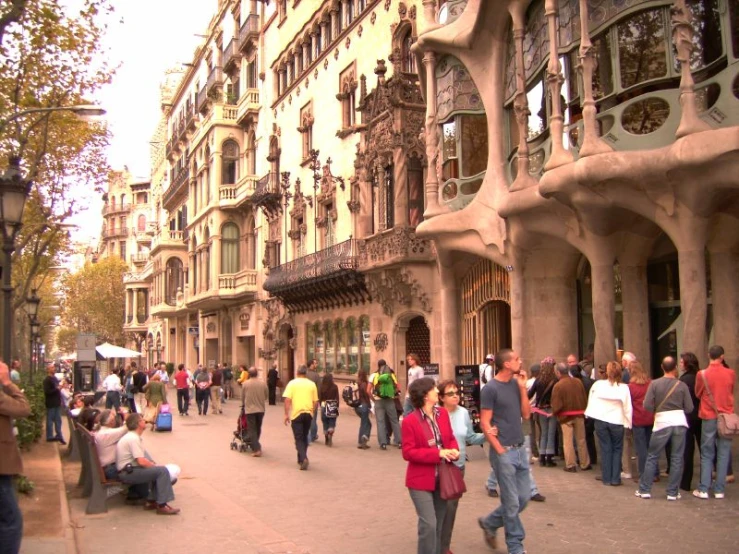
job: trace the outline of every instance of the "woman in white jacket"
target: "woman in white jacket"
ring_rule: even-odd
[[[616,361],[607,363],[606,372],[607,379],[596,381],[591,388],[587,408],[584,415],[595,420],[595,430],[601,450],[602,485],[621,486],[621,459],[623,447],[624,428],[632,428],[632,406],[628,386],[621,382],[621,365]]]

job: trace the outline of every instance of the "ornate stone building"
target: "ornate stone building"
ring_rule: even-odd
[[[705,364],[708,342],[723,344],[732,367],[739,364],[739,162],[739,10],[737,3],[714,0],[647,1],[639,0],[555,0],[447,1],[423,0],[421,33],[413,49],[423,61],[422,83],[426,101],[426,154],[435,170],[426,174],[424,219],[416,234],[435,241],[442,283],[442,363],[446,371],[459,361],[471,362],[495,321],[509,338],[499,341],[520,351],[527,364],[550,354],[562,359],[569,351],[585,355],[592,343],[596,364],[615,358],[619,349],[631,350],[656,371],[661,357],[693,350]]]

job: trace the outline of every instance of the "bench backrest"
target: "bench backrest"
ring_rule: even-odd
[[[94,434],[92,433],[82,426],[78,424],[78,429],[81,435],[88,445],[90,449],[91,456],[91,460],[94,461],[95,471],[97,471],[100,482],[104,483],[108,482],[103,468],[100,461]]]

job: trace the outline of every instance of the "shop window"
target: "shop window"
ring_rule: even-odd
[[[369,316],[362,316],[360,319],[360,336],[359,334],[360,342],[360,369],[364,371],[369,375],[371,373],[370,366],[371,342]]]
[[[237,143],[233,140],[224,141],[222,148],[222,184],[235,184],[238,179],[238,166],[239,148]],[[210,197],[208,197],[208,202],[210,202]]]
[[[325,371],[328,373],[333,373],[336,368],[335,336],[336,337],[334,326],[331,322],[326,322],[324,326],[325,356]]]
[[[347,330],[342,320],[338,320],[335,324],[336,342],[336,372],[347,372],[348,365],[347,348],[347,338],[346,336]]]
[[[221,232],[221,273],[226,274],[232,274],[240,271],[239,248],[239,227],[234,223],[230,222],[223,225]]]
[[[663,9],[655,9],[638,13],[627,19],[620,22],[617,27],[619,58],[619,64],[621,76],[621,86],[625,89],[655,79],[666,76],[667,72],[667,66],[664,13]]]
[[[317,359],[316,350],[316,336],[313,325],[309,322],[305,324],[306,332],[306,348],[307,360],[313,359]],[[320,366],[320,360],[319,363]]]
[[[355,318],[350,318],[346,320],[345,328],[347,347],[347,369],[350,374],[354,374],[358,372],[360,356],[359,352],[360,336],[361,330]]]

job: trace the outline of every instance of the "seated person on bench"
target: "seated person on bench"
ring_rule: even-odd
[[[165,466],[156,464],[144,448],[142,436],[146,428],[146,423],[140,414],[132,413],[126,419],[126,427],[129,431],[118,442],[116,446],[116,463],[118,471],[118,478],[125,484],[133,485],[140,484],[146,484],[149,488],[145,510],[156,510],[159,515],[173,515],[179,513],[180,509],[169,506],[168,502],[175,500],[169,471]]]
[[[120,477],[116,465],[116,446],[119,441],[129,430],[124,426],[119,426],[119,419],[113,409],[106,409],[100,415],[99,422],[100,426],[94,436],[99,459],[107,479],[116,480]],[[129,504],[135,504],[144,499],[148,496],[148,485],[144,484],[130,485],[126,502]]]

